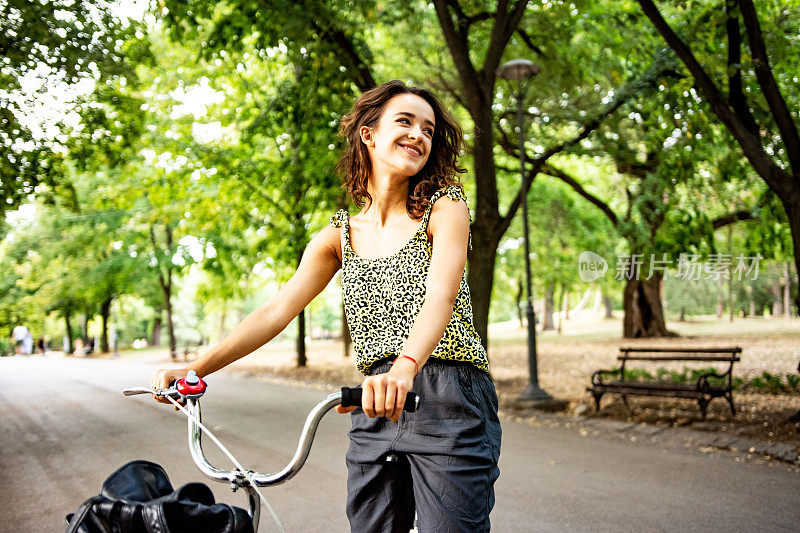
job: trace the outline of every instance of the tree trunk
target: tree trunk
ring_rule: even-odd
[[[727,286],[728,294],[727,294],[729,314],[729,321],[734,322],[733,288],[733,268],[732,264],[728,264],[728,275]],[[728,248],[727,252],[730,257],[732,257],[732,236],[733,226],[728,224],[728,231],[727,240]]]
[[[660,273],[656,273],[649,280],[635,279],[627,280],[624,292],[624,306],[623,337],[628,338],[657,337],[676,337],[676,333],[667,330],[665,322],[661,297],[661,281],[662,277]]]
[[[782,291],[781,282],[779,277],[775,282],[772,288],[773,295],[772,312],[772,318],[780,317],[783,313],[782,296]]]
[[[791,275],[790,264],[786,263],[784,266],[784,288],[783,297],[784,317],[789,318],[791,317],[791,304],[790,300],[791,288],[791,282],[792,280]]]
[[[64,314],[66,333],[68,340],[67,354],[72,354],[74,350],[74,340],[73,333],[71,325],[71,313],[67,310]]]
[[[469,255],[469,267],[467,271],[467,278],[470,291],[473,311],[474,324],[482,344],[486,349],[488,340],[488,321],[496,255],[499,237],[489,234],[489,224],[473,225],[473,247]]]
[[[297,361],[297,367],[305,367],[307,363],[306,351],[305,334],[306,329],[305,310],[304,308],[299,314],[297,318],[297,325],[298,327],[296,343]]]
[[[81,325],[81,337],[84,342],[84,344],[88,343],[89,336],[88,331],[88,326],[89,316],[87,311],[83,315]]]
[[[167,320],[167,325],[169,340],[170,357],[173,361],[177,359],[177,349],[173,317],[171,297],[172,282],[171,275],[171,269],[167,269],[167,282],[162,287],[164,295]]]
[[[343,344],[344,356],[345,358],[349,357],[350,347],[352,343],[352,339],[347,321],[345,309],[344,301],[342,298],[341,305],[341,336]]]
[[[522,279],[519,279],[517,284],[517,289],[515,292],[515,297],[517,316],[521,329],[525,327],[523,311],[524,283]]]
[[[559,299],[558,307],[559,311],[558,330],[559,335],[562,333],[565,313],[564,314],[565,296],[567,289],[566,284],[562,284]]]
[[[605,309],[604,318],[607,319],[612,319],[613,317],[613,313],[612,304],[610,299],[611,298],[605,295],[603,297],[603,302]]]
[[[554,322],[555,285],[555,283],[552,283],[547,286],[544,299],[543,326],[543,331],[550,331],[555,329]]]
[[[161,312],[162,312],[159,308],[153,322],[153,327],[150,342],[150,346],[160,346],[161,344],[162,319]]]
[[[100,343],[100,351],[103,353],[109,353],[108,330],[108,325],[110,313],[110,307],[113,300],[111,296],[102,302],[101,307],[102,329]]]
[[[685,306],[682,306],[681,309],[680,313],[679,322],[685,322],[686,310]]]
[[[564,301],[564,319],[565,321],[569,319],[569,303],[570,295],[569,291],[565,288]]]

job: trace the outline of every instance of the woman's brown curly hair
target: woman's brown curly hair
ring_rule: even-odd
[[[463,145],[462,131],[458,123],[442,105],[433,93],[426,89],[407,85],[400,80],[393,80],[366,91],[358,98],[350,112],[341,118],[340,133],[347,141],[346,150],[338,162],[337,169],[342,177],[344,187],[359,207],[372,200],[366,187],[372,170],[367,146],[361,141],[359,131],[362,126],[376,127],[388,101],[396,95],[411,94],[421,97],[432,107],[436,119],[430,154],[425,166],[409,180],[409,195],[406,205],[407,212],[414,218],[421,217],[428,205],[433,194],[440,189],[453,185],[461,187],[457,174],[467,171],[458,165],[457,160]]]

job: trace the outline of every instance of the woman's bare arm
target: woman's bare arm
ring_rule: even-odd
[[[277,336],[327,285],[341,266],[337,250],[339,239],[339,230],[330,226],[318,233],[311,241],[304,252],[298,269],[289,281],[267,302],[252,312],[223,340],[212,348],[200,358],[181,370],[158,370],[151,379],[154,388],[166,387],[176,376],[181,377],[189,370],[195,370],[198,375],[202,377],[218,370],[247,355]]]

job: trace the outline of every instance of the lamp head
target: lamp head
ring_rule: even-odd
[[[516,81],[520,81],[528,79],[538,74],[540,70],[539,66],[526,59],[515,59],[505,63],[496,69],[496,73],[498,77],[509,80]]]

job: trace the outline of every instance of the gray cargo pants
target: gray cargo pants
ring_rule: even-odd
[[[353,411],[349,447],[346,457],[348,472],[347,513],[353,533],[409,532],[417,509],[419,533],[481,532],[490,531],[489,515],[494,503],[493,484],[499,475],[498,460],[500,451],[501,429],[497,414],[498,402],[494,386],[488,374],[469,364],[429,359],[414,381],[413,389],[420,397],[420,408],[415,414],[404,412],[397,424],[384,417],[368,418],[360,408]],[[390,367],[389,361],[374,364],[370,374],[386,372]],[[385,460],[388,453],[396,454],[400,460],[389,464]]]

